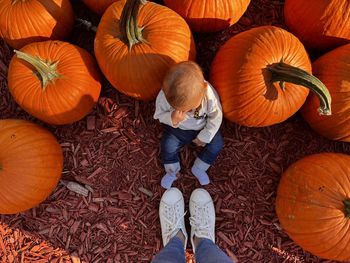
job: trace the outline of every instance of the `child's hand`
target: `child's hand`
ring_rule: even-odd
[[[201,141],[197,138],[195,138],[192,142],[198,146],[199,146],[203,147],[207,144]]]
[[[174,126],[177,126],[180,122],[184,120],[186,116],[186,112],[176,110],[171,113],[171,119]]]

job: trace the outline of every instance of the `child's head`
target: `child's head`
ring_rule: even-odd
[[[194,62],[190,61],[186,61],[177,64],[170,69],[166,75],[163,84],[163,90],[165,94],[167,100],[171,106],[177,110],[184,111],[188,111],[199,107],[205,94],[206,86],[201,68]]]

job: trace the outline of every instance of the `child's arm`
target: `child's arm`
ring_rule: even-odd
[[[157,119],[162,123],[166,124],[170,126],[173,126],[172,122],[171,113],[171,108],[169,104],[167,102],[164,94],[163,91],[160,91],[156,99],[154,118],[155,119]]]
[[[156,109],[154,115],[154,119],[158,119],[160,122],[176,128],[178,127],[180,122],[185,119],[186,115],[186,113],[181,111],[175,110],[173,110],[167,101],[163,92],[161,90],[157,97],[156,102]]]
[[[207,122],[205,126],[200,132],[197,136],[197,140],[198,139],[202,142],[206,143],[210,143],[213,138],[218,131],[220,127],[222,122],[223,116],[221,105],[219,100],[218,97],[214,97],[211,101],[211,104],[209,108],[209,112],[207,113],[208,117],[207,118]]]

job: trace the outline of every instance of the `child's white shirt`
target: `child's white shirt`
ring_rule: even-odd
[[[175,109],[170,105],[166,99],[164,92],[161,90],[158,95],[156,101],[156,108],[154,116],[154,119],[158,119],[160,122],[175,128],[179,128],[185,130],[201,130],[196,138],[205,143],[210,143],[213,138],[218,131],[222,122],[223,115],[219,96],[213,87],[207,82],[207,86],[206,93],[202,102],[201,107],[199,111],[199,118],[195,118],[194,113],[196,112],[193,110],[186,113],[186,118],[177,125],[179,126],[174,126],[171,119],[171,114]]]

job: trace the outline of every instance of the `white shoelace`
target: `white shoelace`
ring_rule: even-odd
[[[214,239],[210,230],[211,224],[210,226],[210,221],[208,213],[206,207],[198,207],[197,210],[200,210],[194,214],[198,216],[198,218],[197,218],[193,216],[189,218],[191,227],[194,229],[194,232],[197,237],[208,238],[208,236],[211,240],[215,240]]]
[[[169,241],[178,231],[179,230],[183,228],[180,226],[180,223],[184,216],[186,215],[187,211],[177,219],[176,218],[176,214],[177,214],[175,206],[174,205],[171,209],[171,218],[168,217],[167,213],[163,213],[164,218],[167,224],[166,231],[164,234],[167,238],[167,241]]]

